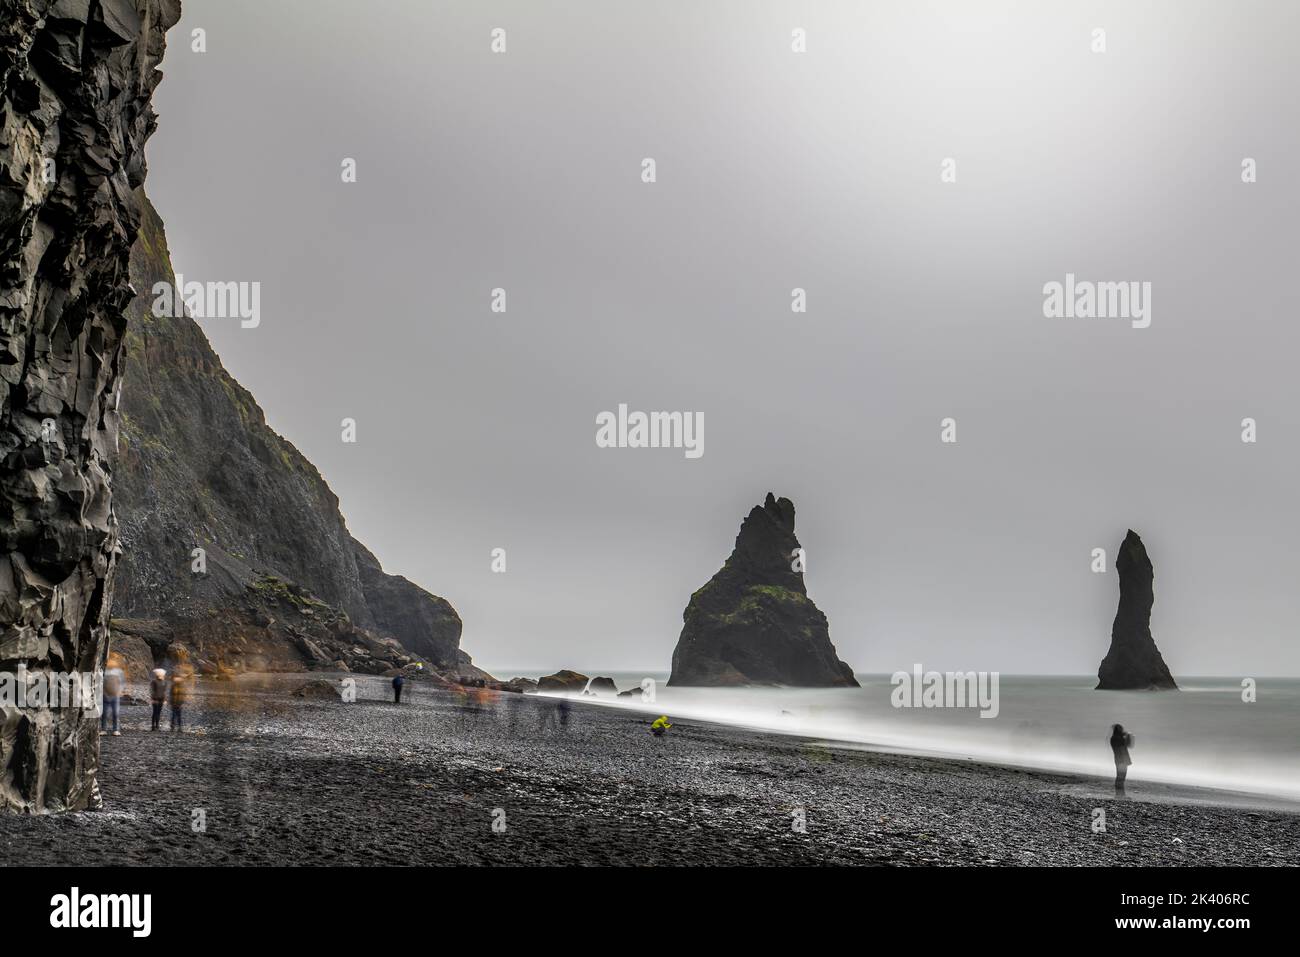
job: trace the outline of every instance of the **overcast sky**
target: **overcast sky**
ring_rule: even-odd
[[[487,669],[667,670],[686,602],[729,554],[741,518],[771,490],[795,501],[809,587],[842,658],[862,672],[926,667],[1093,674],[1108,645],[1118,586],[1110,561],[1128,526],[1142,534],[1156,567],[1155,638],[1174,674],[1300,675],[1300,407],[1297,382],[1298,6],[1289,2],[1023,3],[481,2],[297,0],[190,0],[170,38],[147,182],[186,280],[261,281],[261,326],[214,318],[201,323],[227,367],[332,484],[352,531],[394,571],[451,600],[465,621],[463,646]],[[1151,282],[1151,323],[1043,317],[1043,285],[1070,272],[1085,280]],[[705,451],[596,448],[596,415],[618,407],[703,413]],[[940,443],[940,419],[957,419],[957,444]],[[1258,443],[1241,442],[1242,418],[1258,419]],[[1108,573],[1090,571],[1092,548],[1107,548]],[[342,158],[357,159],[358,183],[341,183]],[[344,416],[358,420],[357,444],[339,439]],[[791,312],[792,288],[807,289],[808,312]],[[1242,158],[1257,160],[1258,183],[1242,183]],[[507,573],[489,570],[494,547],[507,549]],[[193,28],[206,29],[207,53],[190,52]],[[494,287],[506,289],[507,313],[489,310]],[[791,52],[792,29],[807,30],[807,53]],[[644,157],[656,159],[657,183],[641,182]],[[494,27],[506,30],[506,53],[490,51]],[[1106,53],[1091,52],[1095,27],[1106,29]],[[940,181],[950,156],[957,182]]]

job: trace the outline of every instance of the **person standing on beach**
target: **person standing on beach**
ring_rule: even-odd
[[[120,736],[119,715],[120,699],[124,684],[124,675],[121,658],[115,653],[109,653],[103,679],[103,707],[101,713],[101,727],[99,732],[102,737],[106,732],[108,717],[112,714],[112,736]]]
[[[158,668],[153,670],[153,677],[150,684],[150,689],[152,709],[152,722],[151,731],[159,731],[161,712],[166,699],[167,689],[166,673],[164,669]]]
[[[171,722],[170,726],[172,731],[183,731],[183,707],[189,698],[188,675],[184,672],[178,669],[173,671],[170,685],[171,703]]]
[[[400,705],[402,691],[405,680],[400,673],[392,678],[392,686],[394,693],[394,703]]]
[[[1122,725],[1114,723],[1110,740],[1116,768],[1115,792],[1122,796],[1125,792],[1125,782],[1127,770],[1131,763],[1129,749],[1133,743],[1133,736],[1125,731]]]

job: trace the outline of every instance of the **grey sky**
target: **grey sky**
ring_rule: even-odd
[[[1022,672],[1093,673],[1107,647],[1118,582],[1088,569],[1093,546],[1113,553],[1130,525],[1142,534],[1156,567],[1155,638],[1174,674],[1300,674],[1296,281],[1298,10],[1294,3],[501,3],[310,0],[186,0],[184,20],[171,32],[148,187],[166,223],[176,268],[188,279],[261,281],[262,326],[202,322],[222,360],[337,491],[351,529],[387,567],[450,599],[465,619],[464,647],[486,668],[667,669],[686,601],[728,555],[742,516],[770,490],[795,500],[810,594],[828,616],[839,655],[859,670],[956,667]],[[1078,278],[1152,282],[1152,324],[1042,318],[1043,283]],[[595,416],[618,407],[703,412],[706,454],[595,447]],[[942,417],[958,419],[958,444],[939,444]],[[808,314],[790,313],[791,288],[808,289]],[[342,157],[357,158],[359,183],[340,183]],[[358,444],[339,441],[343,416],[358,419]],[[491,548],[507,548],[508,573],[489,571]],[[1258,160],[1259,183],[1241,183],[1242,157]],[[507,289],[508,313],[489,312],[490,290]],[[1240,421],[1258,419],[1258,444],[1240,442]],[[507,30],[507,54],[489,52],[491,28]],[[206,28],[208,53],[189,52],[192,28]],[[792,28],[808,30],[808,53],[790,52]],[[657,160],[658,183],[640,182],[641,158]],[[1107,53],[1090,53],[1092,28],[1106,28]],[[957,183],[939,182],[944,157],[957,160]]]

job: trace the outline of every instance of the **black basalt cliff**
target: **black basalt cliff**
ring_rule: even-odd
[[[1115,563],[1120,582],[1120,599],[1113,625],[1111,645],[1100,666],[1098,690],[1176,690],[1177,686],[1154,641],[1150,629],[1150,617],[1154,599],[1153,582],[1153,567],[1141,538],[1134,531],[1129,530],[1119,550]]]
[[[0,673],[46,688],[51,676],[93,673],[105,663],[113,581],[119,546],[112,481],[118,437],[117,397],[129,300],[128,260],[141,215],[137,190],[146,178],[144,144],[156,126],[150,99],[159,79],[167,29],[180,18],[176,0],[0,0]],[[93,708],[51,705],[28,696],[25,707],[0,703],[0,809],[39,813],[99,805],[97,720]]]
[[[684,626],[673,655],[670,685],[701,686],[776,685],[811,687],[857,686],[851,667],[839,659],[829,638],[827,618],[807,596],[802,572],[794,570],[796,549],[801,548],[795,534],[795,511],[792,501],[768,494],[763,505],[754,507],[743,522],[731,556],[709,582],[693,594],[684,614]]]
[[[138,294],[129,306],[117,491],[123,550],[113,604],[113,646],[130,660],[163,662],[183,652],[201,674],[315,668],[381,674],[418,665],[447,677],[486,677],[459,647],[462,622],[451,604],[402,577],[385,573],[375,555],[350,535],[335,495],[318,471],[294,445],[271,429],[253,396],[229,375],[193,318],[153,309],[155,285],[175,282],[162,222],[153,207],[141,196],[142,226],[131,257],[131,277]]]

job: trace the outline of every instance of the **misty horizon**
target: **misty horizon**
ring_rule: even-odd
[[[1128,527],[1143,535],[1156,570],[1152,635],[1175,676],[1300,675],[1297,527],[1289,487],[1300,463],[1291,362],[1300,334],[1285,318],[1297,295],[1285,282],[1298,189],[1286,170],[1300,133],[1277,120],[1300,69],[1287,47],[1295,10],[1253,6],[1248,20],[1210,4],[1103,5],[1080,13],[1007,2],[1000,29],[958,3],[898,10],[709,7],[664,20],[625,2],[603,7],[603,27],[577,44],[567,19],[514,3],[476,11],[393,3],[381,27],[334,6],[188,0],[164,67],[147,189],[166,223],[176,271],[191,279],[261,282],[261,324],[200,320],[224,364],[333,487],[352,532],[386,567],[452,602],[464,620],[462,647],[484,667],[667,672],[688,599],[725,561],[744,515],[770,491],[794,500],[809,594],[828,617],[837,654],[862,675],[925,668],[1093,676],[1108,647],[1119,587],[1112,560]],[[706,451],[598,447],[597,415],[620,407],[697,413],[708,420]],[[1043,288],[1067,280],[1149,283],[1148,322],[1046,318]],[[1108,52],[1091,54],[1086,37],[1097,24],[1108,28]],[[207,29],[208,53],[192,54],[185,41],[194,26]],[[790,27],[807,28],[808,53],[791,55]],[[488,31],[509,30],[509,53],[493,56]],[[1251,45],[1221,41],[1232,24],[1255,35]],[[1240,181],[1243,157],[1259,160],[1259,182]],[[339,442],[340,420],[357,420],[357,444]],[[357,158],[357,183],[339,182],[343,158]],[[492,548],[508,550],[508,572],[491,572]],[[956,419],[958,442],[940,443],[941,422]],[[1239,440],[1246,417],[1259,421],[1258,442]],[[509,291],[505,314],[489,308],[495,288]],[[807,313],[791,312],[793,289],[806,289]],[[1106,574],[1089,569],[1096,547],[1107,550]],[[656,158],[656,182],[641,181],[643,158]],[[945,159],[956,159],[956,182],[940,179]]]

